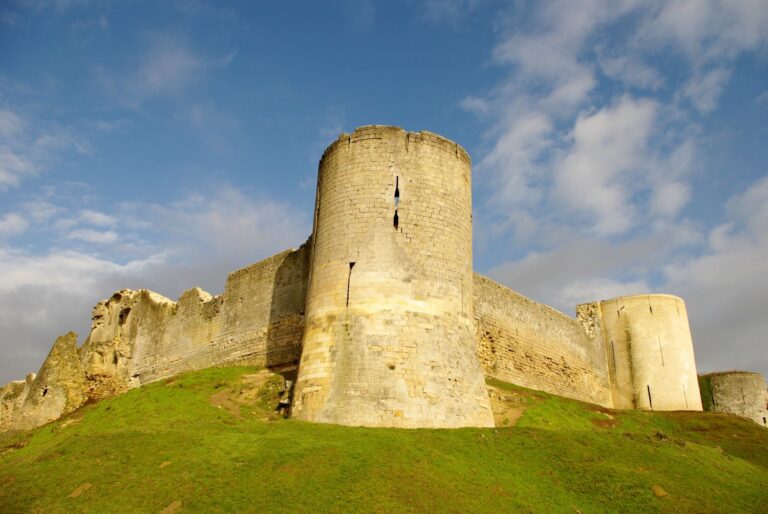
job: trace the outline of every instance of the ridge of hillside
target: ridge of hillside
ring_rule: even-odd
[[[497,425],[496,429],[417,430],[360,428],[315,424],[284,418],[278,409],[284,378],[261,368],[226,367],[187,373],[91,404],[37,430],[0,435],[0,512],[193,512],[226,511],[249,512],[487,512],[491,511],[570,512],[760,512],[768,499],[768,431],[745,419],[722,413],[617,411],[493,381],[488,383]]]

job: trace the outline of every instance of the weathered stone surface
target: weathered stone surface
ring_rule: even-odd
[[[702,399],[705,410],[731,413],[750,419],[763,426],[768,426],[768,396],[765,379],[761,374],[742,371],[710,373],[699,377],[702,393]]]
[[[77,337],[75,333],[70,332],[57,339],[39,372],[32,381],[25,384],[23,402],[16,414],[15,428],[26,429],[36,427],[58,418],[75,410],[81,406],[85,400],[84,393],[85,383],[83,371],[77,352]]]
[[[37,427],[86,403],[186,371],[219,365],[243,363],[276,368],[292,382],[301,359],[298,379],[284,389],[281,404],[301,419],[352,425],[415,427],[493,426],[493,416],[483,376],[615,408],[701,409],[691,337],[684,301],[670,295],[641,295],[579,305],[574,318],[532,300],[473,272],[470,158],[459,145],[430,132],[409,133],[395,127],[367,126],[341,137],[327,149],[320,164],[313,236],[299,250],[288,250],[229,274],[223,293],[215,297],[198,288],[186,290],[176,302],[147,290],[122,290],[94,306],[91,333],[78,351],[74,333],[58,338],[38,375],[0,387],[0,430]],[[758,421],[758,395],[765,407],[765,390],[749,384],[749,406],[739,407],[731,392],[717,400]]]
[[[430,132],[410,133],[396,127],[368,126],[342,136],[327,149],[320,164],[307,309],[307,325],[292,412],[294,417],[317,422],[371,426],[428,427],[493,426],[493,418],[483,376],[475,350],[473,324],[470,161],[460,146]]]
[[[474,274],[474,301],[476,336],[479,356],[486,376],[511,383],[605,406],[612,406],[605,351],[601,332],[593,330],[590,337],[582,321],[570,317],[548,306],[537,303],[479,274]],[[589,323],[593,328],[598,321],[592,319]]]
[[[633,408],[647,410],[702,410],[692,341],[685,302],[679,297],[661,294],[650,294],[622,297],[601,302],[600,307],[604,338],[608,352],[608,366],[610,372],[614,407],[625,409]]]

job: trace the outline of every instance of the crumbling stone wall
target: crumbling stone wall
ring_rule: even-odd
[[[596,316],[590,316],[574,319],[548,306],[537,303],[479,274],[474,274],[474,312],[478,355],[487,377],[567,397],[611,407],[612,403],[604,345]]]
[[[731,371],[706,374],[699,377],[700,386],[704,410],[732,413],[750,419],[763,426],[768,426],[768,406],[766,400],[766,383],[764,377],[758,373],[742,371]]]
[[[229,274],[223,294],[214,297],[198,288],[188,290],[175,302],[148,290],[123,290],[94,306],[91,332],[81,348],[77,350],[75,334],[70,333],[57,340],[39,373],[24,382],[12,382],[0,390],[0,430],[32,428],[41,425],[75,409],[85,402],[115,395],[128,389],[186,371],[220,365],[238,363],[269,366],[294,365],[298,362],[304,328],[304,312],[308,266],[308,249],[306,245],[297,250],[289,250]]]

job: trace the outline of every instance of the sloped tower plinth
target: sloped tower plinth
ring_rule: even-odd
[[[430,132],[409,133],[395,127],[367,126],[343,135],[326,150],[319,166],[305,330],[299,374],[294,394],[293,417],[310,421],[360,426],[437,427],[493,426],[493,418],[474,338],[473,318],[472,233],[470,159],[459,145]]]

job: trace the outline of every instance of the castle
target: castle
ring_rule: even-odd
[[[186,291],[176,302],[147,290],[122,290],[94,306],[91,332],[80,348],[73,332],[57,339],[39,373],[0,388],[0,430],[32,428],[69,413],[86,403],[185,371],[226,364],[250,364],[270,367],[293,381],[291,415],[301,420],[359,426],[419,428],[490,427],[494,424],[485,378],[491,378],[616,409],[703,410],[685,302],[677,296],[646,294],[578,305],[575,318],[525,297],[472,271],[471,169],[469,155],[457,144],[429,131],[414,133],[387,126],[366,126],[341,136],[325,150],[319,165],[312,235],[300,249],[289,250],[229,274],[223,293],[215,297],[197,288]],[[760,375],[737,383],[755,400],[737,405],[727,374],[706,379],[705,404],[713,409],[730,410],[765,424],[765,383]]]

